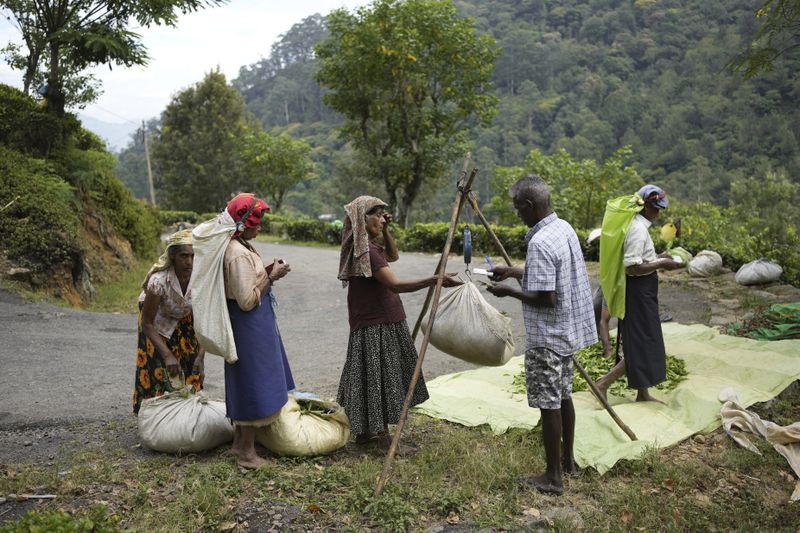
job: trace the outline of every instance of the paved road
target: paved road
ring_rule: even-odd
[[[77,420],[102,421],[129,417],[134,375],[136,336],[136,315],[81,312],[45,304],[27,303],[8,293],[0,291],[0,429],[59,425]],[[284,257],[293,267],[291,274],[276,284],[279,324],[298,388],[328,397],[335,395],[347,345],[346,291],[335,277],[338,266],[338,250],[258,243],[257,248],[267,262],[274,257]],[[401,278],[431,275],[439,258],[429,255],[408,253],[391,266]],[[427,378],[473,367],[430,346],[423,369]],[[490,303],[512,315],[518,353],[524,346],[520,304],[513,299],[497,299],[487,294]],[[216,396],[224,396],[222,359],[208,356],[206,390]],[[402,296],[411,327],[417,317],[425,297],[425,291]],[[453,256],[450,270],[464,270],[461,259]]]

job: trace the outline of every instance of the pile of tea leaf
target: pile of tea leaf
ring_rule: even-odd
[[[613,367],[615,362],[613,357],[603,358],[602,344],[600,342],[576,352],[576,357],[591,378],[595,382],[607,374]],[[683,360],[667,354],[666,360],[667,372],[666,380],[654,388],[663,391],[673,390],[679,383],[685,380],[688,374]],[[624,397],[633,395],[636,391],[627,387],[627,380],[625,375],[610,386],[609,393],[618,396]],[[511,392],[518,394],[526,394],[526,389],[524,368],[513,377]],[[588,390],[590,388],[576,368],[573,383],[573,392]],[[613,337],[610,342],[615,342]]]
[[[800,339],[800,302],[785,304],[774,304],[770,308],[756,313],[748,320],[730,325],[727,329],[727,334],[761,340],[771,340]]]

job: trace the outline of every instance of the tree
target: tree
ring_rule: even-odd
[[[388,195],[387,199],[396,209],[396,218],[402,225],[408,222],[409,212],[425,181],[437,182],[466,151],[466,128],[473,121],[487,125],[495,111],[497,98],[492,94],[491,77],[497,52],[490,36],[477,36],[473,22],[458,17],[452,2],[440,0],[377,0],[370,8],[358,8],[354,15],[341,8],[328,16],[329,37],[315,48],[320,63],[316,78],[328,92],[324,97],[325,103],[344,115],[345,122],[341,130],[342,137],[354,144],[358,157],[375,179],[383,183]]]
[[[131,134],[129,143],[119,154],[117,159],[116,174],[135,197],[149,201],[150,197],[144,143],[145,128],[147,132],[148,139],[152,139],[152,132],[159,130],[159,119],[151,119],[143,130],[141,127]]]
[[[593,159],[576,160],[563,149],[551,155],[544,155],[538,150],[532,150],[528,156],[523,167],[502,168],[495,169],[496,178],[491,182],[495,195],[490,202],[491,212],[497,214],[504,223],[515,223],[514,212],[508,192],[512,184],[525,174],[535,174],[541,176],[550,187],[552,205],[557,214],[577,228],[589,229],[595,227],[601,223],[607,200],[625,194],[632,194],[644,183],[632,166],[625,166],[625,161],[632,157],[632,150],[626,146],[616,151],[600,165]]]
[[[272,136],[262,131],[259,127],[249,134],[244,141],[243,154],[244,158],[245,172],[252,184],[251,189],[270,200],[274,211],[280,210],[286,193],[291,187],[310,176],[313,171],[313,164],[310,159],[311,147],[303,141],[297,140],[285,133],[278,136]]]
[[[762,21],[762,25],[755,34],[749,46],[736,57],[730,60],[725,66],[734,72],[742,72],[745,79],[749,79],[764,72],[772,71],[774,63],[778,57],[800,47],[800,0],[767,0],[755,13],[756,18]]]
[[[243,99],[238,92],[227,84],[224,74],[216,70],[207,74],[201,82],[176,94],[161,115],[161,129],[154,139],[152,150],[153,159],[156,169],[156,182],[159,201],[171,208],[201,212],[212,212],[220,210],[230,198],[231,194],[239,191],[245,185],[242,172],[241,141],[249,131],[245,119]]]
[[[128,1],[110,0],[0,0],[0,7],[7,18],[13,19],[22,35],[26,51],[11,43],[4,50],[11,67],[23,70],[23,80],[26,93],[35,84],[44,84],[44,92],[50,110],[58,116],[63,115],[66,106],[85,104],[97,97],[98,82],[92,77],[80,73],[88,67],[101,64],[130,66],[147,64],[148,57],[139,35],[127,29],[134,21],[141,26],[162,25],[174,26],[179,12],[184,14],[198,10],[208,5],[217,5],[227,0],[132,0]]]

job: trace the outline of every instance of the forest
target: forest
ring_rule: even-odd
[[[532,150],[551,155],[563,149],[574,159],[602,162],[622,147],[631,147],[628,160],[644,181],[660,183],[675,199],[728,206],[733,182],[748,179],[763,180],[770,171],[797,183],[800,178],[800,148],[798,140],[800,85],[797,75],[800,58],[788,54],[771,70],[748,80],[724,67],[758,30],[759,21],[752,15],[761,2],[749,0],[717,1],[713,0],[471,1],[455,1],[459,15],[472,18],[479,33],[492,36],[499,51],[491,81],[498,100],[497,112],[490,125],[468,124],[468,147],[481,170],[476,188],[485,201],[496,193],[489,188],[500,167],[520,167]],[[243,67],[231,84],[243,97],[247,110],[269,133],[287,133],[311,146],[316,171],[286,194],[285,210],[299,214],[341,213],[341,205],[360,191],[382,194],[380,186],[355,177],[351,167],[353,151],[335,132],[343,118],[323,102],[324,91],[313,77],[318,65],[313,47],[328,35],[325,16],[315,15],[297,23],[271,47],[263,60]],[[433,181],[412,210],[411,221],[443,220],[452,194],[445,182]],[[120,154],[120,176],[138,196],[143,197],[140,138]],[[451,161],[453,177],[461,163]]]

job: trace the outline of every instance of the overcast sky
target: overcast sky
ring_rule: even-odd
[[[229,80],[236,77],[241,66],[251,64],[268,55],[272,44],[293,25],[308,16],[319,13],[324,15],[337,8],[344,7],[352,11],[355,7],[369,4],[369,0],[232,0],[227,4],[179,17],[177,27],[158,27],[133,29],[142,36],[151,59],[147,67],[116,67],[110,72],[107,66],[92,70],[102,82],[103,93],[96,103],[86,107],[81,114],[111,123],[136,122],[159,115],[174,93],[201,80],[205,73],[218,66]],[[0,20],[0,48],[10,41],[22,43],[18,30],[4,18]],[[3,61],[0,65],[0,82],[21,87],[21,71],[12,71]]]

